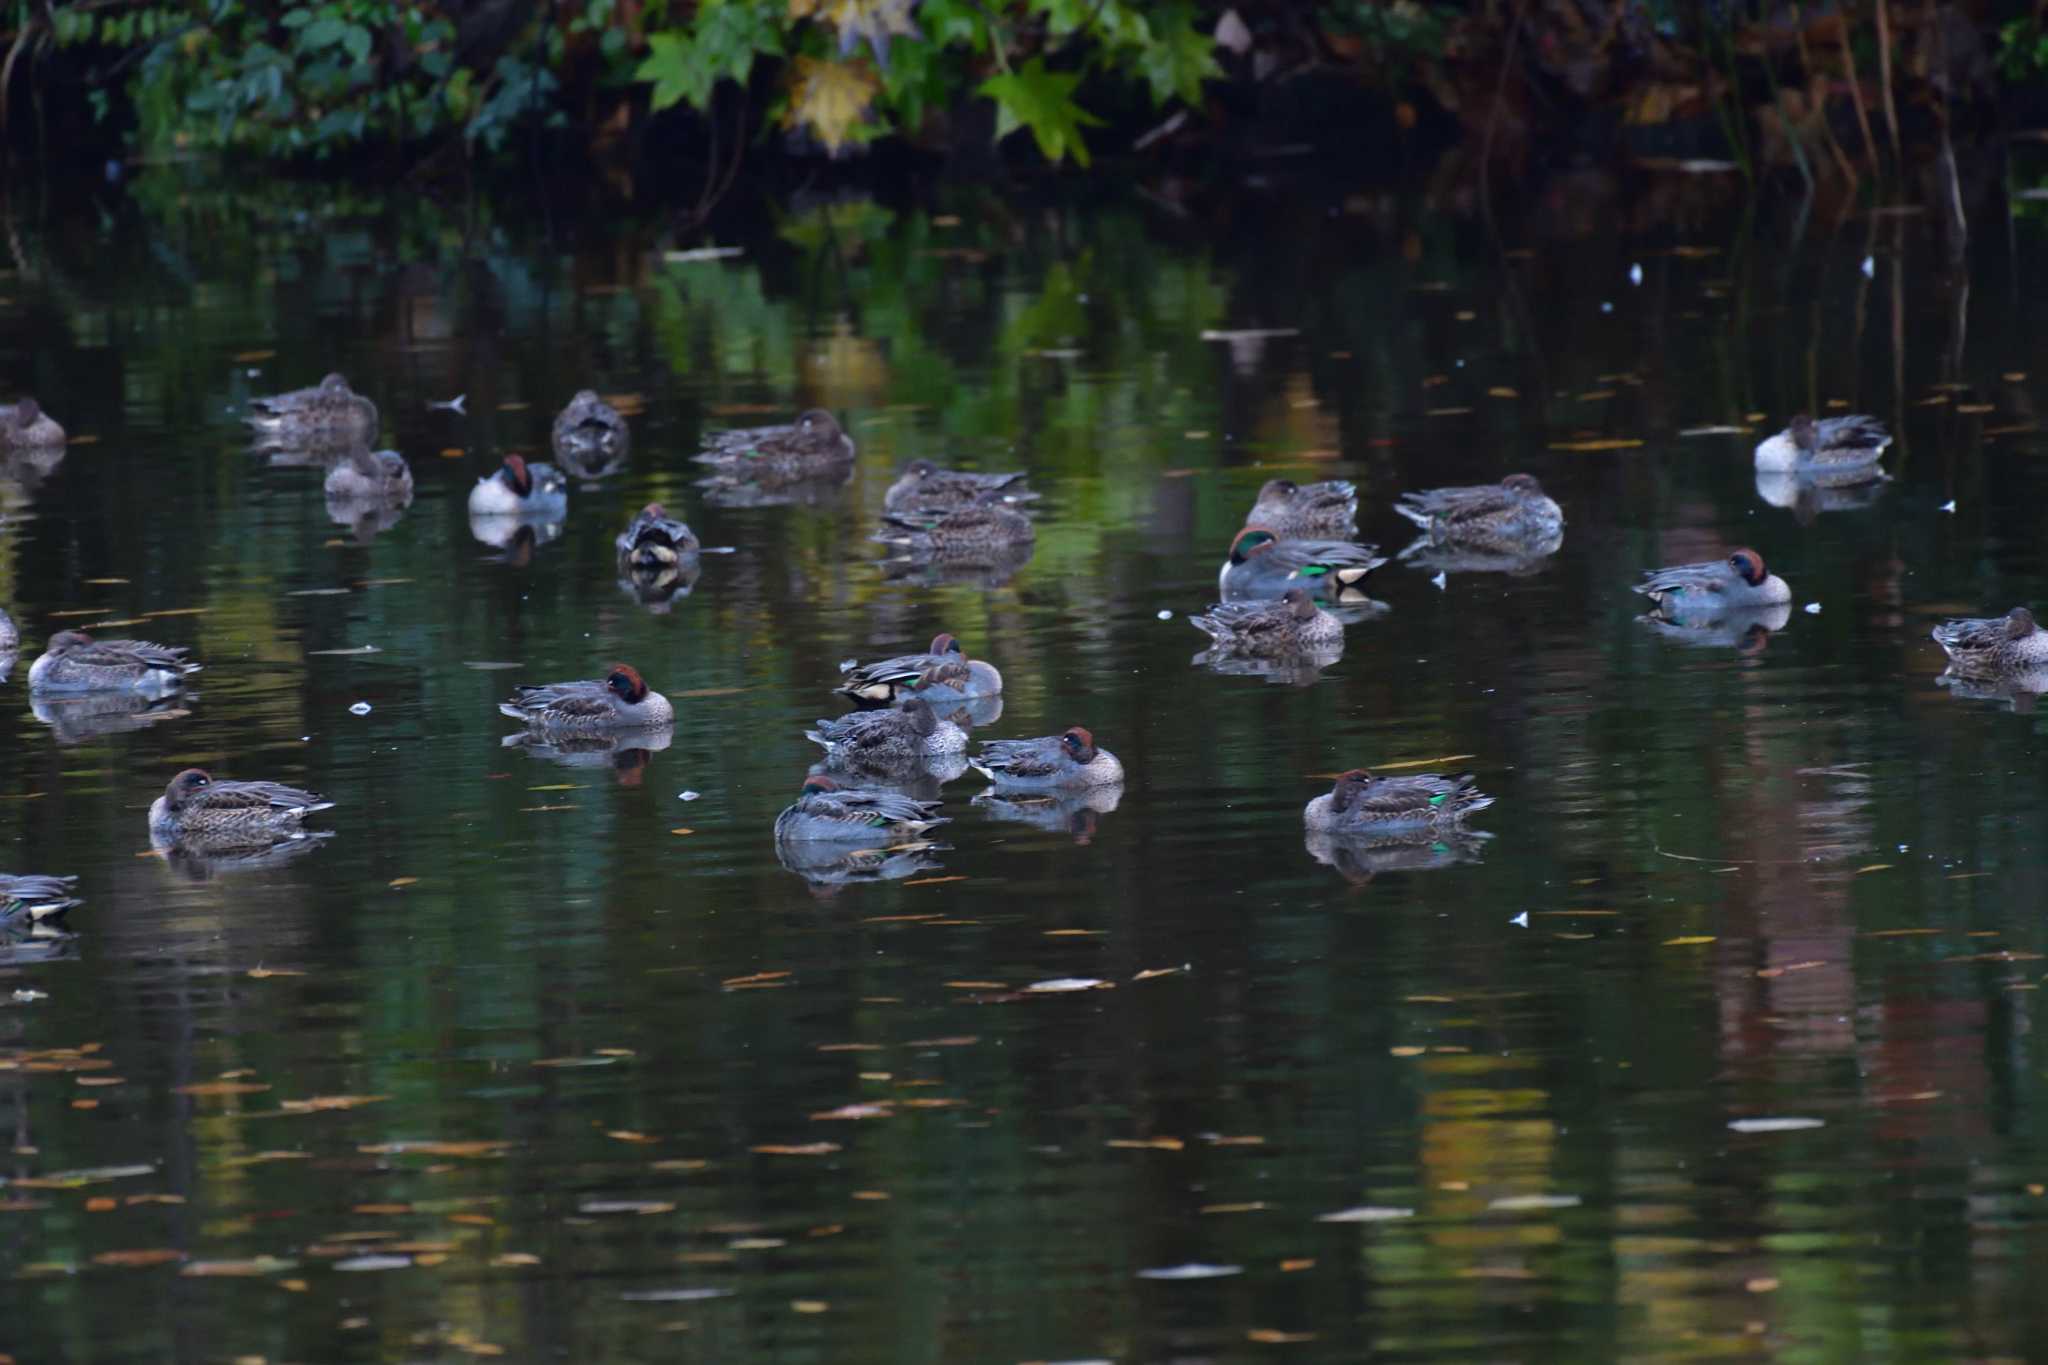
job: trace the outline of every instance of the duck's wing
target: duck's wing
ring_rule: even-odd
[[[1469,786],[1473,780],[1468,776],[1448,777],[1437,774],[1418,774],[1394,778],[1381,778],[1370,783],[1355,803],[1355,807],[1378,813],[1393,814],[1437,808],[1449,803]]]
[[[1858,463],[1876,459],[1891,444],[1892,437],[1882,422],[1868,415],[1858,414],[1820,419],[1815,426],[1815,449],[1801,453],[1814,463]]]
[[[138,666],[175,672],[190,671],[194,666],[187,661],[188,648],[165,646],[148,641],[126,640],[97,640],[70,650],[64,656],[67,661],[93,666],[119,668]]]
[[[1934,639],[1952,654],[1958,652],[1971,653],[1995,648],[2009,638],[2009,623],[2006,617],[1990,618],[1969,618],[1953,620],[1936,627],[1932,633]]]
[[[938,657],[928,654],[898,656],[871,664],[857,666],[847,672],[835,692],[852,697],[863,697],[872,689],[882,688],[892,692],[896,686],[908,684],[922,675],[924,671],[942,661]]]
[[[1284,604],[1269,602],[1221,603],[1201,615],[1190,618],[1193,625],[1213,639],[1261,640],[1273,637],[1285,629],[1290,614]]]
[[[1634,590],[1654,598],[1666,593],[1720,593],[1726,590],[1730,573],[1725,561],[1715,560],[1667,567],[1645,573]]]
[[[1277,556],[1276,563],[1286,567],[1299,579],[1335,577],[1346,583],[1355,582],[1388,561],[1373,546],[1334,540],[1281,540],[1265,553]]]
[[[264,781],[215,781],[188,799],[188,804],[198,804],[209,810],[226,812],[291,811],[303,812],[329,808],[333,803],[314,793],[282,784]]]
[[[1060,772],[1064,751],[1057,740],[1048,738],[1018,740],[986,741],[973,763],[985,772],[1000,772],[1020,778],[1050,777]]]
[[[540,685],[523,686],[516,689],[509,705],[515,714],[540,713],[559,719],[599,719],[615,714],[610,691],[603,683],[588,680]]]

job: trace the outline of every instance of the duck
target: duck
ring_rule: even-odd
[[[621,562],[636,568],[654,568],[675,565],[687,557],[693,557],[699,552],[699,541],[686,523],[670,517],[661,503],[651,502],[645,506],[624,531],[615,538],[615,545]]]
[[[859,703],[891,705],[939,665],[955,660],[964,661],[968,672],[965,680],[950,672],[928,679],[923,691],[929,698],[951,700],[999,696],[1004,684],[1000,672],[986,660],[968,659],[961,645],[952,633],[942,632],[933,638],[927,653],[899,656],[849,669],[835,692]]]
[[[1427,532],[1433,542],[1513,545],[1556,538],[1564,523],[1561,509],[1532,475],[1515,472],[1492,485],[1446,487],[1406,494],[1396,502],[1395,511]]]
[[[1342,479],[1305,484],[1278,477],[1263,484],[1245,522],[1246,526],[1264,526],[1286,536],[1347,538],[1354,533],[1357,508],[1356,485]]]
[[[825,748],[828,763],[880,773],[894,773],[917,768],[926,757],[960,753],[966,746],[966,734],[956,722],[940,718],[926,698],[914,694],[904,697],[893,709],[856,711],[836,718],[818,720],[805,736]]]
[[[980,752],[968,762],[1000,790],[1055,790],[1105,786],[1123,781],[1123,767],[1113,754],[1098,747],[1090,730],[1076,725],[1055,736],[1016,740],[984,741]]]
[[[773,826],[776,843],[834,842],[876,847],[892,846],[916,840],[930,829],[949,821],[936,815],[939,802],[920,800],[889,791],[843,786],[828,775],[809,774],[796,801],[779,813]]]
[[[331,499],[409,503],[413,496],[414,486],[412,473],[404,458],[394,450],[371,451],[358,447],[330,469],[324,481],[324,491]]]
[[[374,401],[353,391],[344,375],[331,372],[316,386],[250,400],[246,420],[258,435],[286,445],[348,443],[366,446],[378,435],[379,415]]]
[[[304,837],[301,826],[307,814],[331,808],[335,804],[314,793],[274,782],[215,779],[204,770],[189,767],[176,775],[149,809],[148,820],[152,836],[172,843],[252,840],[261,842]]]
[[[2048,666],[2048,633],[2040,630],[2030,609],[2019,605],[2002,617],[1951,620],[1934,628],[1931,636],[1948,654],[1953,672],[1979,677],[2037,670]]]
[[[855,444],[830,411],[812,408],[788,424],[719,432],[710,438],[706,449],[696,457],[697,462],[713,466],[722,475],[745,482],[780,484],[826,478],[847,471],[856,456]]]
[[[945,469],[926,459],[911,460],[885,494],[884,509],[887,513],[911,517],[946,513],[991,497],[1007,503],[1034,500],[1037,495],[1021,487],[1028,476],[1023,472],[983,473]]]
[[[498,469],[478,481],[468,499],[468,510],[472,516],[528,517],[541,519],[558,518],[566,512],[567,484],[557,469],[545,463],[529,465],[519,454],[508,454]]]
[[[992,555],[1001,557],[1016,548],[1030,546],[1035,542],[1035,530],[1029,517],[998,500],[986,499],[935,516],[921,517],[885,514],[877,540],[907,548],[912,557],[978,562]]]
[[[1782,578],[1768,574],[1760,553],[1743,547],[1732,552],[1727,559],[1672,566],[1646,573],[1633,590],[1650,598],[1665,618],[1716,618],[1732,612],[1790,603],[1792,591]]]
[[[20,635],[19,630],[11,615],[0,608],[0,652],[12,652],[18,650],[20,643]]]
[[[11,925],[54,922],[81,902],[73,893],[77,877],[28,874],[0,874],[0,924]]]
[[[60,425],[41,409],[36,399],[25,395],[10,405],[0,405],[0,442],[12,447],[29,448],[60,446],[66,442],[66,433]]]
[[[1371,546],[1326,539],[1284,539],[1270,526],[1248,525],[1235,536],[1219,576],[1219,595],[1226,601],[1245,598],[1276,597],[1298,582],[1328,600],[1343,601],[1349,595],[1363,596],[1360,585],[1372,571],[1388,561]]]
[[[587,389],[577,392],[554,420],[551,435],[553,455],[565,464],[578,469],[606,469],[624,458],[629,448],[629,432],[624,417],[593,390]]]
[[[84,631],[64,631],[52,636],[30,670],[28,683],[32,692],[84,692],[128,690],[156,694],[180,689],[183,677],[201,670],[201,665],[187,659],[188,649],[132,640],[96,640]]]
[[[1378,778],[1365,769],[1352,769],[1338,776],[1331,792],[1312,799],[1304,808],[1304,820],[1308,830],[1327,834],[1358,833],[1379,834],[1398,829],[1422,830],[1457,826],[1466,816],[1492,805],[1495,799],[1478,791],[1471,773],[1452,776],[1428,773]]]
[[[1875,465],[1893,439],[1882,422],[1868,415],[1849,415],[1816,419],[1804,413],[1793,417],[1785,430],[1758,443],[1753,454],[1756,468],[1769,471],[1822,473]]]
[[[1230,653],[1269,656],[1291,655],[1341,648],[1344,637],[1343,625],[1331,614],[1318,608],[1313,596],[1302,586],[1289,587],[1277,600],[1219,604],[1202,615],[1190,618],[1193,625],[1212,638],[1216,649]]]
[[[602,679],[520,686],[509,700],[499,705],[500,713],[536,729],[566,732],[593,732],[666,726],[674,723],[674,710],[666,696],[652,691],[634,667],[621,663],[612,665]]]

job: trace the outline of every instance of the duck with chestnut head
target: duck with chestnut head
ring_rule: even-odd
[[[309,791],[274,782],[216,779],[204,770],[193,768],[178,773],[151,806],[148,818],[152,839],[178,843],[246,841],[260,843],[304,836],[300,827],[308,814],[333,807],[334,803]]]
[[[520,687],[498,708],[502,714],[540,730],[598,732],[672,725],[675,715],[669,699],[651,690],[635,668],[622,663],[611,665],[603,678]]]
[[[188,659],[188,649],[126,639],[100,640],[82,631],[64,631],[50,637],[43,653],[31,667],[28,680],[32,693],[80,693],[110,691],[132,691],[158,696],[180,689],[184,677],[200,670],[201,665]]]
[[[1268,528],[1285,537],[1346,539],[1355,533],[1357,499],[1355,484],[1341,479],[1303,484],[1282,477],[1268,480],[1261,488],[1244,524]]]
[[[1647,596],[1666,620],[1711,622],[1737,612],[1788,604],[1793,598],[1786,581],[1767,572],[1762,556],[1753,549],[1743,548],[1734,551],[1725,559],[1677,565],[1646,573],[1633,590]]]
[[[559,471],[549,464],[528,464],[520,454],[506,455],[499,468],[478,481],[469,496],[468,509],[472,517],[500,517],[545,520],[559,519],[567,510],[567,483]]]
[[[979,753],[969,759],[972,766],[1000,790],[1063,790],[1105,786],[1123,781],[1123,766],[1112,753],[1098,747],[1090,730],[1074,725],[1059,735],[1028,739],[983,742]]]
[[[1235,536],[1219,575],[1219,596],[1225,601],[1279,597],[1291,586],[1304,586],[1316,597],[1331,603],[1367,601],[1363,585],[1369,573],[1387,562],[1375,547],[1336,540],[1283,538],[1279,532],[1265,525],[1247,525]]]
[[[1378,778],[1365,769],[1354,769],[1337,776],[1332,791],[1311,800],[1304,809],[1304,821],[1309,831],[1327,834],[1359,833],[1376,835],[1405,830],[1430,830],[1456,826],[1467,816],[1493,804],[1494,798],[1478,791],[1470,774],[1451,776],[1427,773]]]

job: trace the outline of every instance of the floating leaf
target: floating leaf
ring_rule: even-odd
[[[827,1142],[805,1144],[763,1144],[750,1147],[750,1151],[758,1154],[792,1156],[824,1156],[843,1150],[839,1144]]]
[[[1549,449],[1568,452],[1595,452],[1638,448],[1646,443],[1640,438],[1603,438],[1597,439],[1549,443]]]
[[[116,1250],[96,1254],[91,1259],[95,1265],[131,1268],[149,1267],[184,1260],[184,1253],[173,1249],[157,1249]]]
[[[1727,1126],[1732,1131],[1748,1134],[1771,1133],[1819,1128],[1825,1126],[1825,1120],[1807,1117],[1768,1117],[1764,1118],[1742,1119],[1730,1121]]]
[[[1359,1206],[1318,1216],[1316,1221],[1327,1223],[1355,1223],[1391,1221],[1413,1217],[1416,1211],[1412,1208],[1387,1206]]]
[[[1697,946],[1711,943],[1717,940],[1713,935],[1696,935],[1694,936],[1683,936],[1664,941],[1660,946]]]

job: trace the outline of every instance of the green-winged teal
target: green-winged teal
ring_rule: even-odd
[[[28,683],[32,692],[61,693],[65,692],[128,691],[158,694],[179,689],[185,676],[199,671],[202,666],[187,659],[188,649],[126,639],[97,640],[83,631],[65,631],[52,636],[30,670]]]
[[[540,730],[589,733],[666,726],[674,722],[674,710],[666,697],[651,690],[636,669],[626,664],[613,664],[603,678],[518,687],[511,698],[499,706],[500,713]]]
[[[1097,747],[1091,731],[1077,725],[1056,736],[984,742],[979,753],[969,759],[972,766],[999,789],[1050,790],[1103,786],[1123,781],[1123,767],[1113,754]]]
[[[1312,799],[1303,810],[1308,830],[1333,834],[1348,833],[1379,834],[1402,829],[1416,830],[1455,826],[1467,815],[1492,805],[1495,799],[1478,791],[1470,773],[1450,777],[1432,773],[1377,778],[1365,769],[1353,769],[1338,776],[1331,792]]]

